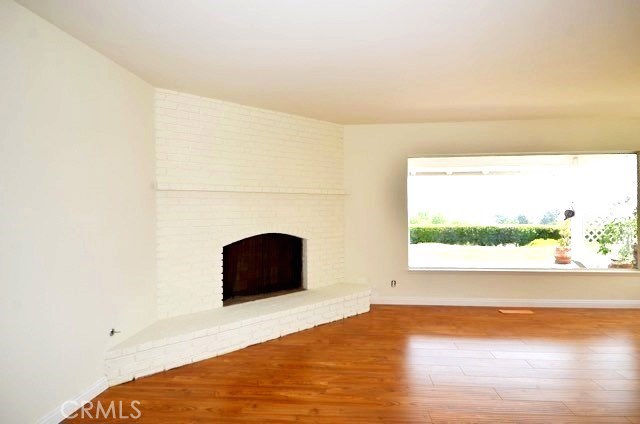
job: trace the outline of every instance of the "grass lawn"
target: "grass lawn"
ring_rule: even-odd
[[[555,246],[551,245],[543,246],[481,246],[451,245],[434,243],[409,244],[409,266],[417,268],[421,267],[456,268],[528,268],[569,269],[578,268],[576,264],[564,265],[556,265],[554,257]]]

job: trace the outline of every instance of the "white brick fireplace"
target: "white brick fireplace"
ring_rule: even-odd
[[[304,239],[305,288],[310,289],[343,282],[343,216],[342,197],[338,195],[319,195],[284,193],[251,193],[184,191],[158,192],[158,314],[163,318],[215,308],[222,307],[222,250],[225,245],[255,235],[265,233],[280,233],[293,235]]]
[[[258,234],[273,232],[294,235],[305,239],[306,288],[312,289],[343,282],[344,240],[342,126],[163,90],[157,90],[156,111],[158,286],[157,290],[159,318],[163,318],[222,307],[222,249],[224,245]]]
[[[218,354],[365,311],[369,308],[369,288],[344,283],[344,204],[342,126],[160,89],[156,93],[157,242],[158,278],[157,294],[158,323],[121,344],[107,354],[107,371],[110,382],[114,384]],[[262,233],[283,233],[303,238],[304,286],[308,291],[222,308],[222,250],[225,245]],[[201,337],[210,337],[205,344]]]

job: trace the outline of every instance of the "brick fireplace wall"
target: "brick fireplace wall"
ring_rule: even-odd
[[[294,235],[304,239],[305,287],[311,289],[344,282],[344,221],[343,142],[342,126],[272,111],[264,110],[166,90],[158,89],[155,94],[156,130],[158,301],[159,319],[222,307],[222,249],[224,245],[257,234],[275,232]]]

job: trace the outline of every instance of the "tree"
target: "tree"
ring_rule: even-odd
[[[447,221],[444,215],[440,213],[439,213],[435,215],[434,215],[431,220],[432,224],[438,225],[445,224]]]
[[[415,215],[411,217],[409,221],[411,225],[428,225],[430,222],[430,216],[429,212],[424,211],[420,211]]]
[[[517,216],[517,223],[520,224],[528,224],[530,223],[528,219],[527,219],[525,215],[521,214]]]
[[[540,224],[545,225],[550,225],[557,224],[558,222],[558,217],[561,211],[557,210],[549,210],[544,214],[540,221]]]
[[[506,216],[504,215],[498,214],[496,215],[495,216],[495,222],[498,224],[506,224],[510,223],[510,219]]]

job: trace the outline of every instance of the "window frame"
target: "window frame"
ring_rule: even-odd
[[[636,183],[636,206],[639,210],[637,215],[638,227],[636,234],[636,245],[640,245],[640,151],[631,151],[617,150],[615,151],[568,151],[546,152],[484,153],[431,154],[425,155],[415,155],[407,156],[405,160],[405,192],[406,198],[404,215],[406,220],[405,225],[407,229],[406,250],[406,259],[407,271],[413,273],[503,273],[526,274],[587,274],[632,276],[636,279],[640,266],[639,260],[636,268],[624,269],[606,268],[584,269],[525,268],[468,268],[446,267],[413,267],[409,265],[409,248],[410,244],[409,223],[409,196],[408,189],[409,163],[411,159],[448,158],[475,157],[525,156],[578,155],[636,155],[636,172],[637,176]]]

